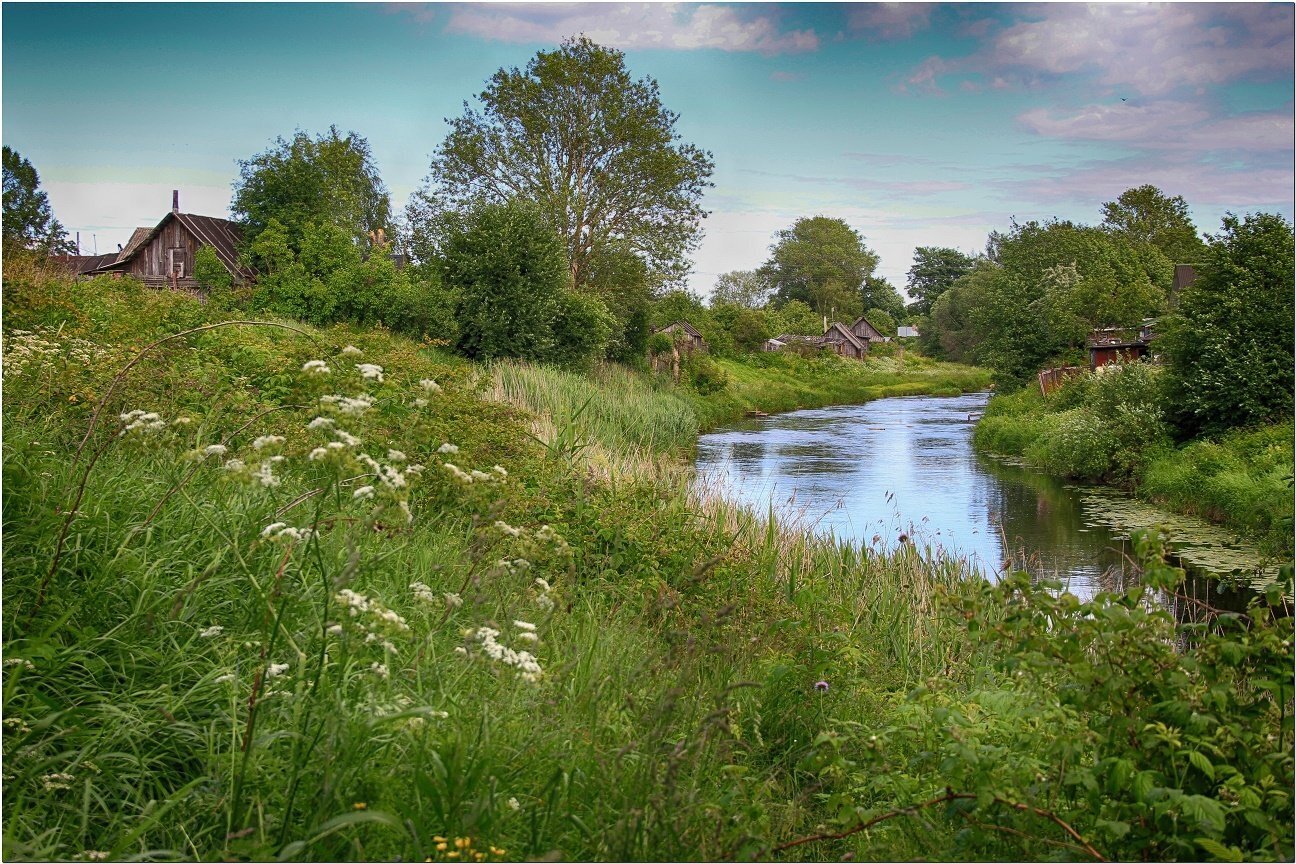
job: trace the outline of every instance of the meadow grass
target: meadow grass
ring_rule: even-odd
[[[221,322],[220,311],[125,281],[72,282],[19,268],[6,271],[4,399],[4,850],[8,860],[632,860],[1044,858],[1070,839],[1043,814],[1058,811],[1097,844],[1106,811],[1076,795],[1069,770],[1097,765],[1095,753],[1041,732],[1031,712],[1003,714],[999,707],[1049,703],[1057,680],[1015,677],[972,632],[993,632],[1029,595],[1002,604],[963,564],[909,543],[892,552],[836,542],[703,494],[678,475],[594,470],[580,436],[606,437],[608,453],[665,446],[653,431],[562,431],[585,415],[556,422],[480,396],[487,371],[382,331],[267,322],[221,326],[142,349],[171,334]],[[953,784],[976,805],[945,812],[915,807]],[[941,751],[957,777],[925,763],[946,726],[969,748]],[[1174,801],[1166,815],[1223,842],[1244,816],[1203,829]],[[1278,709],[1263,704],[1248,716],[1261,748]],[[616,400],[657,405],[621,381]],[[1165,649],[1125,612],[1138,644]],[[1009,830],[968,830],[968,817]],[[591,398],[569,382],[571,407]],[[989,780],[964,769],[975,755]]]

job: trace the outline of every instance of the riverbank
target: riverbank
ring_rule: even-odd
[[[1290,562],[1293,552],[1293,427],[1291,423],[1227,433],[1214,440],[1199,440],[1175,447],[1163,417],[1158,369],[1137,364],[1102,375],[1081,376],[1046,398],[1033,386],[991,399],[974,435],[974,444],[983,451],[1024,458],[1030,464],[1058,477],[1117,486],[1161,507],[1208,519],[1246,537],[1267,553]]]
[[[485,860],[1044,859],[1066,845],[1082,857],[1291,856],[1291,692],[1272,685],[1291,669],[1291,640],[1261,616],[1243,636],[1227,628],[1201,637],[1201,660],[1175,674],[1175,621],[1122,594],[1074,605],[1017,578],[995,587],[967,578],[964,566],[906,545],[885,556],[795,532],[719,501],[698,500],[665,477],[597,474],[577,430],[592,402],[542,418],[481,396],[491,385],[480,368],[380,330],[235,320],[192,299],[108,279],[79,283],[7,270],[4,291],[4,854],[7,859]],[[670,452],[687,432],[683,402],[626,399],[628,377],[608,399],[608,439],[643,454]],[[1210,773],[1176,755],[1186,746],[1209,754]],[[1169,581],[1150,551],[1151,579]]]

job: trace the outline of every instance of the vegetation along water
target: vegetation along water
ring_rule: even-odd
[[[812,214],[778,231],[762,266],[721,275],[708,302],[679,288],[699,238],[713,155],[682,140],[653,80],[632,78],[620,53],[580,36],[492,76],[434,153],[427,180],[397,220],[366,140],[355,133],[301,131],[240,162],[229,220],[172,213],[117,256],[72,256],[29,162],[5,147],[3,422],[3,854],[9,860],[1194,860],[1290,860],[1293,856],[1293,672],[1291,581],[1292,229],[1278,215],[1231,216],[1207,243],[1186,220],[1186,203],[1142,186],[1105,205],[1102,226],[1031,222],[991,236],[984,255],[919,246],[904,297],[875,271],[880,258],[844,219]],[[1277,578],[1229,610],[1187,595],[1157,526],[1130,536],[1126,564],[1139,578],[1073,592],[1012,557],[996,576],[930,534],[891,524],[880,541],[812,531],[771,504],[754,509],[693,480],[698,435],[751,415],[816,408],[778,422],[818,425],[833,441],[802,441],[794,470],[852,466],[903,419],[896,413],[872,439],[832,418],[885,416],[918,395],[956,399],[962,422],[931,424],[929,450],[957,442],[961,460],[982,394],[994,384],[975,443],[1069,478],[1114,483],[1246,533],[1278,563]],[[1090,335],[1155,319],[1159,341],[1137,343],[1150,360],[1078,376],[1047,396],[1033,389],[1040,369],[1083,365]],[[1199,263],[1198,282],[1173,288],[1176,263]],[[976,482],[1002,482],[1002,463],[980,463]],[[869,470],[909,465],[880,448]],[[1196,609],[1189,615],[1156,601],[1171,593]]]

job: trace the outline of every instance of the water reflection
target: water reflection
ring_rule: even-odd
[[[772,503],[785,518],[795,518],[807,527],[863,543],[893,547],[903,534],[946,554],[964,556],[993,579],[1009,565],[1064,582],[1077,596],[1088,597],[1098,590],[1125,591],[1135,580],[1126,526],[1096,519],[1092,510],[1124,511],[1094,503],[1092,490],[1079,489],[1021,466],[977,454],[971,449],[972,415],[982,412],[989,393],[949,397],[895,397],[860,405],[808,410],[748,421],[702,437],[698,445],[698,481],[719,488],[726,496],[762,511]],[[1245,592],[1221,590],[1212,580],[1195,580],[1187,588],[1195,600],[1165,601],[1188,612],[1204,603],[1217,607],[1236,607]]]

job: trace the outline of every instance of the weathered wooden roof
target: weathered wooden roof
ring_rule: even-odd
[[[703,338],[702,334],[686,320],[680,319],[660,328],[656,332],[667,332],[677,327],[691,336],[701,339]]]
[[[849,329],[853,331],[862,324],[868,341],[883,341],[885,337],[861,314],[852,324]]]
[[[119,269],[151,242],[156,235],[161,232],[172,219],[177,220],[204,245],[211,247],[221,262],[231,274],[250,278],[255,275],[251,270],[241,265],[238,258],[237,246],[241,239],[241,229],[237,223],[221,218],[175,212],[168,213],[153,229],[137,228],[128,244],[111,264],[103,266],[102,270]]]
[[[72,275],[79,275],[89,273],[115,261],[119,254],[115,252],[102,255],[50,255],[50,262]]]
[[[831,333],[835,332],[839,334],[849,343],[861,351],[868,351],[866,343],[861,341],[850,329],[838,322],[833,322],[825,332],[825,338]]]

